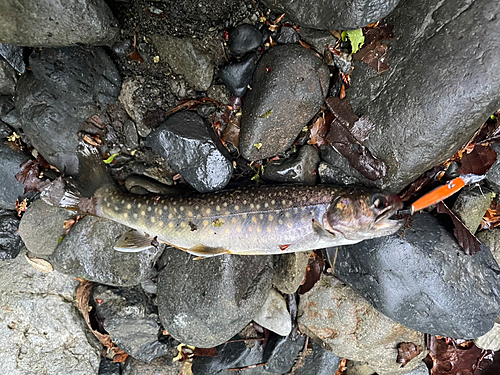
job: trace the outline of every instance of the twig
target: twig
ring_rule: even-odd
[[[225,343],[241,342],[246,341],[263,341],[266,339],[264,338],[244,338],[246,339],[242,339],[230,340]]]
[[[239,371],[256,368],[256,367],[260,367],[268,364],[267,363],[267,362],[264,363],[256,364],[244,367],[236,368],[231,368],[226,370],[226,372],[230,372]]]

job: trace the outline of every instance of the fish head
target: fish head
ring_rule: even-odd
[[[403,208],[403,203],[397,195],[381,193],[382,192],[350,191],[335,196],[328,208],[323,219],[323,226],[329,232],[335,235],[340,235],[348,240],[357,242],[368,239],[389,235],[397,231],[403,225],[403,220],[390,219],[397,211]]]

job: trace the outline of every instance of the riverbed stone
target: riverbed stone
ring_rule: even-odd
[[[0,95],[12,95],[15,91],[15,89],[17,78],[15,70],[2,58],[0,58]]]
[[[262,176],[263,179],[274,182],[293,183],[299,183],[303,184],[314,185],[317,179],[317,175],[316,170],[320,159],[316,150],[312,145],[304,145],[294,157],[282,160],[272,161],[265,166]]]
[[[473,235],[477,231],[485,214],[493,199],[493,193],[484,188],[477,187],[472,189],[465,189],[460,192],[452,208],[452,210]]]
[[[497,159],[493,165],[488,171],[485,176],[486,176],[485,180],[489,187],[495,191],[496,193],[500,194],[500,143],[494,143],[490,146],[497,152]]]
[[[436,217],[426,213],[414,215],[411,227],[390,236],[364,241],[358,244],[339,248],[335,266],[336,276],[348,284],[357,291],[382,313],[406,326],[426,333],[448,337],[469,339],[479,337],[490,330],[500,313],[500,268],[487,246],[481,246],[481,250],[473,255],[466,255],[458,244],[454,236]],[[335,248],[327,250],[330,262],[333,258]]]
[[[292,324],[290,313],[288,311],[286,302],[282,295],[272,288],[268,297],[258,314],[254,317],[254,321],[261,326],[281,336],[286,336],[291,332]]]
[[[0,164],[0,174],[2,178],[0,182],[0,209],[4,209],[15,210],[16,199],[24,193],[24,185],[15,179],[15,175],[20,172],[20,165],[29,159],[21,152],[12,150],[9,146],[4,143],[4,141],[0,141],[0,160],[2,161]]]
[[[273,256],[273,267],[274,269],[273,284],[280,292],[287,294],[294,294],[300,286],[305,276],[307,265],[312,252],[310,251],[304,251],[306,252],[286,253],[288,254],[277,255]]]
[[[243,109],[240,138],[240,149],[242,156],[249,160],[258,160],[273,156],[289,148],[302,129],[321,107],[327,94],[329,82],[329,71],[326,65],[317,57],[308,50],[299,45],[288,44],[273,47],[266,52],[259,61],[251,83],[252,90],[247,94]]]
[[[0,209],[0,261],[16,258],[24,245],[18,231],[19,224],[20,220],[15,211]]]
[[[166,246],[161,244],[158,248],[153,247],[139,252],[126,253],[117,251],[113,248],[122,234],[131,229],[120,224],[104,219],[91,216],[86,216],[76,224],[64,238],[52,255],[44,257],[53,265],[54,269],[66,274],[107,285],[118,286],[135,286],[148,279],[154,274],[153,264]]]
[[[360,28],[377,21],[388,15],[396,6],[400,0],[363,0],[354,2],[349,0],[332,1],[330,0],[315,0],[307,2],[288,0],[264,0],[264,3],[274,12],[279,14],[285,13],[287,18],[299,25],[317,29],[332,30],[351,30]]]
[[[310,291],[301,296],[298,315],[298,322],[300,331],[306,334],[323,347],[336,355],[352,360],[366,362],[379,373],[405,374],[418,366],[426,354],[424,334],[410,329],[392,320],[379,312],[351,288],[343,284],[333,277],[324,275]],[[410,361],[402,369],[396,361],[398,350],[398,345],[404,342],[411,342],[421,347],[423,351]]]
[[[9,44],[0,43],[0,56],[2,56],[17,72],[21,74],[25,73],[26,69],[26,65],[24,61],[24,48],[21,46]]]
[[[155,359],[148,363],[129,357],[123,367],[123,371],[119,375],[179,375],[183,363],[177,361],[173,361],[173,359],[177,353],[177,348],[172,348],[169,353],[169,354]]]
[[[257,49],[261,45],[262,41],[262,33],[252,25],[248,24],[243,24],[238,26],[229,32],[229,43],[230,51],[234,54],[238,56],[242,56],[249,52]]]
[[[462,0],[452,3],[444,3],[439,0],[426,0],[418,2],[403,0],[387,19],[387,23],[404,32],[395,32],[395,38],[387,43],[389,47],[390,70],[380,74],[369,68],[362,62],[355,62],[349,95],[355,114],[366,115],[377,127],[369,136],[366,145],[373,155],[386,163],[389,172],[378,186],[397,192],[413,181],[424,172],[454,155],[471,137],[490,115],[500,108],[500,81],[496,79],[500,64],[500,44],[495,30],[500,29],[500,3],[494,1],[472,2]],[[458,39],[455,35],[471,35],[467,40]]]
[[[27,263],[24,256],[20,256],[15,259],[0,262],[0,303],[2,307],[2,323],[0,327],[0,357],[2,373],[12,375],[45,374],[66,374],[70,375],[97,374],[99,367],[101,346],[90,332],[82,316],[75,303],[75,287],[79,284],[74,278],[55,271],[48,274],[38,271]]]
[[[174,338],[186,344],[204,348],[210,348],[224,343],[245,327],[256,315],[269,295],[272,281],[272,256],[241,256],[225,255],[197,260],[189,254],[178,251],[169,251],[164,253],[159,263],[161,270],[158,276],[157,300],[160,319],[163,326]]]
[[[219,74],[221,79],[226,85],[231,94],[240,97],[246,93],[249,85],[259,57],[256,53],[248,53],[241,61],[230,64],[223,68]]]
[[[34,47],[54,47],[71,46],[80,44],[111,45],[119,32],[118,24],[107,4],[104,0],[67,0],[63,1],[41,0],[31,0],[23,1],[22,6],[15,0],[7,0],[0,3],[0,23],[2,27],[0,34],[0,39],[4,43]]]

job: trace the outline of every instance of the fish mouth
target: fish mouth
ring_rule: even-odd
[[[401,209],[403,205],[402,202],[398,202],[394,205],[390,205],[381,210],[377,215],[374,221],[374,228],[378,231],[389,231],[392,233],[398,230],[404,223],[404,219],[397,219],[392,217],[397,213],[397,211]]]

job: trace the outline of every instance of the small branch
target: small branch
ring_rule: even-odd
[[[231,368],[226,370],[226,372],[232,372],[246,370],[267,365],[267,362],[264,363],[256,364],[244,367],[236,368]]]

